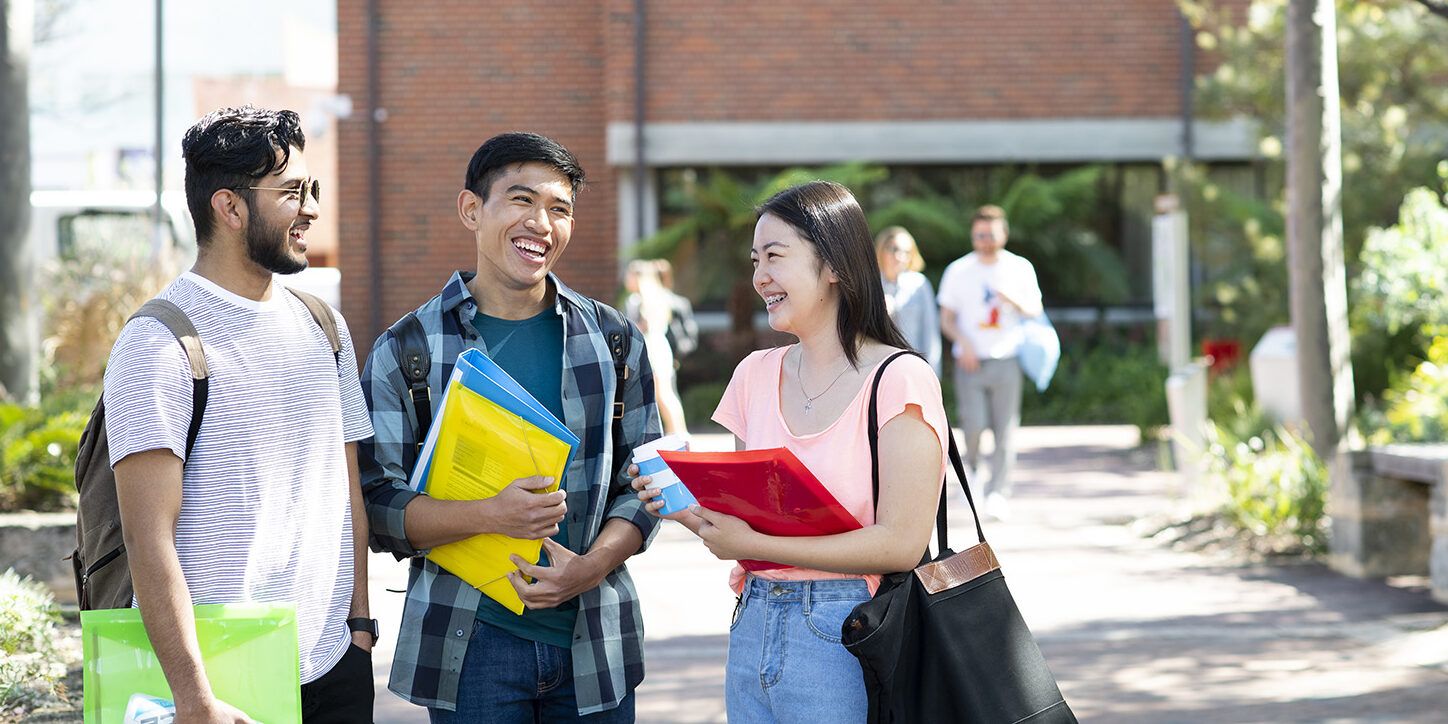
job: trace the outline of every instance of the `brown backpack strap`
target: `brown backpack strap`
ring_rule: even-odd
[[[164,324],[181,345],[187,358],[193,380],[192,414],[186,440],[186,454],[189,459],[198,435],[200,426],[209,395],[209,371],[204,352],[198,333],[188,316],[174,303],[164,299],[157,298],[147,301],[127,321],[142,317],[154,318]]]
[[[336,319],[329,305],[319,297],[288,287],[289,291],[304,303],[316,322],[321,328],[329,341],[334,356],[339,355],[342,347]]]
[[[164,324],[180,343],[188,359],[193,380],[204,380],[210,375],[199,336],[188,316],[175,304],[167,300],[157,298],[147,301],[127,321],[142,317],[154,318]]]

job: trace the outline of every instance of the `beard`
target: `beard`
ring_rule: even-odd
[[[246,250],[249,259],[271,273],[284,275],[295,274],[308,268],[308,261],[304,254],[299,259],[290,253],[289,225],[283,227],[267,225],[253,217],[253,223],[249,224],[246,234]]]

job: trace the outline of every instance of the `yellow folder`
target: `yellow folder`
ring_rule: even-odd
[[[439,499],[460,500],[482,499],[494,496],[516,479],[539,475],[552,477],[555,482],[543,492],[558,490],[572,446],[455,380],[451,381],[438,420],[439,429],[427,485],[427,493]],[[513,553],[534,564],[539,560],[542,540],[521,540],[498,534],[484,534],[433,548],[427,557],[519,615],[525,607],[505,575],[518,568],[509,558]]]

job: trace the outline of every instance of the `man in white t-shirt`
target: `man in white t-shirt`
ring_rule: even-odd
[[[1024,338],[1022,321],[1042,314],[1041,293],[1033,266],[1025,259],[1004,249],[1009,232],[1005,213],[999,206],[981,206],[972,219],[973,252],[950,264],[942,276],[938,296],[942,334],[953,342],[955,385],[960,422],[965,432],[966,464],[973,473],[978,463],[981,433],[989,426],[995,440],[990,462],[990,474],[985,486],[985,513],[1004,519],[1015,457],[1013,434],[1019,423],[1023,377],[1016,357]]]
[[[183,139],[186,195],[199,240],[196,264],[158,295],[182,309],[198,331],[209,370],[208,393],[193,447],[186,450],[194,396],[189,364],[177,339],[157,319],[139,318],[127,324],[112,351],[105,377],[106,431],[137,606],[173,694],[178,722],[248,722],[247,715],[215,696],[201,660],[192,605],[248,601],[294,603],[297,607],[302,714],[307,723],[371,721],[373,693],[370,653],[377,629],[369,614],[366,584],[367,524],[360,492],[355,443],[372,435],[350,335],[334,309],[342,349],[335,356],[327,334],[298,297],[273,282],[273,275],[294,273],[306,268],[306,231],[318,215],[318,183],[308,174],[297,113],[246,108],[213,111],[190,128]]]

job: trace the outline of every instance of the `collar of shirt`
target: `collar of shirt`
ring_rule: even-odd
[[[456,313],[465,334],[473,328],[472,321],[478,311],[478,304],[467,285],[476,276],[475,272],[459,270],[453,273],[441,291],[439,302],[443,313]],[[561,316],[565,315],[565,303],[581,310],[586,310],[588,306],[585,298],[562,282],[554,273],[550,272],[547,279],[554,291],[554,312]]]

